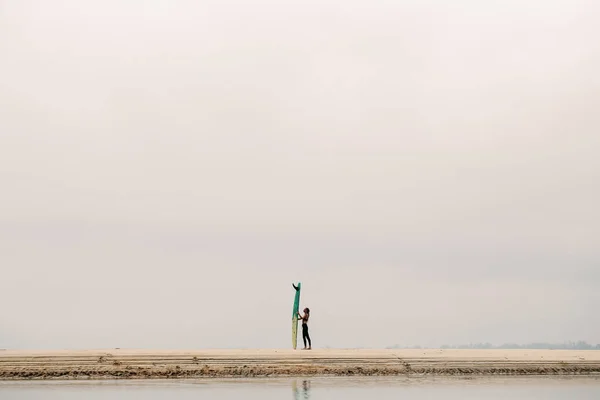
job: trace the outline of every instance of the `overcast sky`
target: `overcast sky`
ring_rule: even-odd
[[[303,1],[157,0],[0,0],[0,348],[129,348],[289,347],[294,282],[303,281],[302,305],[312,308],[311,330],[315,347],[382,347],[395,344],[432,346],[473,342],[600,341],[600,2],[593,0],[307,0]]]

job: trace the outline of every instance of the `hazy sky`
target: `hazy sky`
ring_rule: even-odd
[[[585,340],[600,343],[600,4],[597,0],[396,0],[242,1],[114,0],[92,1],[0,0],[0,348],[121,348],[289,347],[293,281],[303,281],[302,305],[312,307],[311,330],[315,347],[381,347],[394,344],[436,346],[446,343]]]

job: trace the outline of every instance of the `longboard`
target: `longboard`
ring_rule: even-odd
[[[299,305],[301,286],[300,282],[296,285],[292,284],[295,290],[295,295],[293,308],[292,321],[292,344],[294,351],[297,347],[297,341],[298,321]]]

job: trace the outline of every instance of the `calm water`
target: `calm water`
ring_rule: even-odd
[[[441,399],[447,400],[462,399],[517,399],[572,400],[600,399],[600,378],[512,378],[439,379],[431,378],[395,378],[391,379],[363,378],[273,379],[235,380],[136,381],[68,382],[0,382],[0,400],[17,399],[42,399],[46,400],[61,399],[128,399],[153,400],[166,399],[170,400],[199,399],[303,400],[404,399],[410,400]]]

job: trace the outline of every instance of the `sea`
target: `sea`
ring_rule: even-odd
[[[379,400],[392,399],[415,400],[483,400],[499,399],[524,400],[573,400],[600,399],[600,377],[516,377],[471,377],[467,378],[405,377],[376,378],[370,377],[276,378],[173,380],[71,381],[0,381],[0,399],[7,400],[131,399],[150,400],[180,400],[193,399],[238,400],[242,399],[259,400]]]

